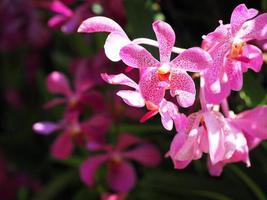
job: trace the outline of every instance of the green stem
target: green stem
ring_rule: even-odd
[[[247,186],[255,195],[259,200],[266,200],[267,198],[264,193],[256,183],[247,175],[241,170],[237,167],[233,165],[229,165],[228,167],[244,182]]]

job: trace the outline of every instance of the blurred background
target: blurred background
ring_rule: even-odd
[[[267,142],[263,142],[250,153],[252,166],[248,169],[242,163],[227,165],[221,177],[211,177],[208,173],[205,158],[194,162],[184,170],[174,170],[170,159],[164,159],[164,155],[168,150],[173,134],[169,134],[161,127],[159,118],[156,117],[141,125],[138,120],[144,113],[140,110],[126,108],[122,101],[114,96],[119,87],[112,87],[102,81],[100,77],[101,72],[117,73],[124,72],[125,68],[122,63],[111,63],[103,53],[103,47],[107,34],[102,33],[92,34],[82,34],[76,33],[77,28],[84,19],[98,15],[103,15],[111,18],[120,24],[131,38],[144,37],[155,39],[151,24],[156,19],[166,20],[174,29],[176,34],[176,46],[184,48],[201,45],[201,36],[208,33],[218,26],[218,20],[222,19],[224,23],[228,23],[232,11],[238,4],[243,3],[262,12],[267,11],[267,0],[226,1],[214,0],[204,0],[200,1],[184,0],[60,0],[68,9],[61,13],[52,6],[53,0],[0,0],[0,87],[1,101],[0,152],[0,200],[27,200],[31,199],[38,200],[68,199],[81,200],[87,199],[94,200],[100,199],[101,193],[107,191],[103,175],[105,169],[101,169],[96,186],[89,189],[79,178],[79,166],[88,156],[88,152],[79,146],[68,159],[60,160],[50,155],[50,146],[60,132],[45,136],[36,134],[32,129],[34,123],[40,121],[51,121],[56,122],[62,119],[65,107],[61,105],[51,109],[45,104],[56,96],[50,93],[46,86],[46,77],[55,70],[64,73],[73,86],[79,68],[85,69],[85,73],[92,82],[90,89],[103,95],[105,112],[110,116],[112,123],[108,126],[107,137],[111,143],[115,141],[118,133],[125,132],[137,135],[156,144],[161,151],[162,161],[159,166],[151,168],[143,167],[134,163],[137,170],[138,180],[136,187],[128,194],[127,199],[139,200],[158,199],[174,200],[181,199],[216,199],[220,200],[241,199],[267,199]],[[230,100],[230,108],[237,112],[260,105],[267,104],[267,69],[264,65],[260,73],[249,72],[245,74],[243,91],[232,93]],[[91,108],[83,118],[93,113]]]

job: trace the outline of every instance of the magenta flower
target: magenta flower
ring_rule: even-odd
[[[267,139],[267,120],[266,122],[267,116],[267,106],[260,106],[243,112],[242,112],[236,115],[229,119],[230,122],[239,129],[242,130],[247,140],[249,148],[251,149],[258,145],[261,141]]]
[[[205,81],[205,93],[207,101],[214,103],[219,103],[226,97],[229,95],[231,90],[239,91],[242,87],[243,81],[243,73],[247,71],[249,68],[257,72],[259,72],[263,63],[263,58],[261,50],[255,46],[246,43],[252,40],[262,40],[267,38],[267,14],[262,14],[255,17],[258,13],[258,11],[254,9],[248,9],[243,3],[235,8],[231,16],[230,24],[223,25],[222,22],[218,28],[213,32],[203,37],[204,39],[202,44],[202,48],[209,52],[213,59],[213,66],[208,69],[204,75]]]
[[[68,80],[63,73],[56,71],[52,72],[47,78],[46,84],[49,91],[53,94],[62,95],[54,99],[45,104],[45,108],[50,108],[62,104],[66,104],[66,112],[83,112],[85,106],[89,106],[98,112],[104,109],[105,107],[104,101],[102,95],[98,91],[90,90],[94,84],[94,80],[90,79],[89,77],[85,77],[86,74],[88,74],[89,70],[86,65],[81,65],[75,70],[74,91],[71,88],[70,84]]]
[[[72,10],[60,0],[53,0],[51,3],[45,4],[45,8],[46,7],[57,14],[49,19],[48,24],[49,27],[54,28],[61,27],[62,32],[69,33],[71,33],[77,30],[78,26],[83,20],[92,15],[90,11],[90,8],[91,4],[89,3],[84,3],[78,7],[74,10]]]
[[[178,110],[177,106],[171,102],[168,101],[163,98],[161,100],[157,105],[153,104],[146,100],[142,93],[141,94],[139,85],[132,80],[130,78],[123,74],[113,75],[101,74],[103,79],[107,82],[111,84],[117,84],[131,87],[132,88],[136,90],[132,91],[134,90],[121,90],[117,92],[117,95],[121,97],[125,103],[131,106],[136,107],[142,107],[146,106],[146,108],[150,111],[144,115],[141,119],[140,121],[143,122],[147,120],[158,113],[161,115],[161,120],[163,125],[165,129],[170,130],[173,128],[173,122],[178,116],[179,118]]]
[[[187,122],[187,127],[182,131],[175,136],[171,144],[170,151],[166,154],[172,158],[175,168],[180,169],[184,168],[193,160],[200,159],[203,153],[208,153],[209,168],[211,175],[220,175],[225,164],[235,162],[243,161],[250,167],[250,163],[248,155],[248,147],[246,139],[242,131],[234,126],[233,124],[223,117],[221,113],[214,111],[208,112],[201,112],[195,113],[190,115]]]
[[[56,158],[61,159],[66,159],[73,153],[74,143],[85,146],[89,149],[97,149],[101,147],[101,146],[105,144],[104,137],[103,137],[106,133],[110,126],[111,122],[110,118],[104,115],[93,115],[90,119],[82,122],[78,122],[78,116],[74,117],[73,118],[73,114],[70,118],[65,117],[65,119],[58,123],[50,122],[48,121],[38,122],[33,125],[33,130],[37,133],[43,135],[48,135],[56,131],[62,131],[53,143],[50,150],[52,155]]]
[[[122,23],[125,24],[125,12],[123,2],[122,0],[107,1],[105,0],[88,0],[82,3],[77,7],[73,10],[68,7],[62,0],[53,0],[52,2],[48,3],[43,3],[42,7],[43,6],[49,9],[57,14],[51,18],[48,22],[48,26],[51,27],[61,27],[61,30],[66,33],[70,33],[76,31],[78,27],[82,21],[89,17],[92,17],[96,14],[92,12],[92,8],[94,4],[99,4],[101,5],[103,9],[102,14],[114,18],[118,20]]]
[[[132,160],[146,166],[155,166],[159,164],[160,160],[160,153],[158,149],[153,144],[142,141],[141,139],[133,135],[127,134],[122,134],[119,138],[116,146],[112,147],[110,146],[106,148],[106,153],[93,156],[84,161],[80,168],[80,175],[82,180],[87,186],[92,187],[94,184],[94,177],[98,168],[105,163],[107,164],[107,182],[109,186],[113,191],[121,193],[126,193],[130,191],[134,186],[137,178],[134,168],[127,160]]]
[[[1,31],[0,36],[0,51],[6,51],[13,50],[23,45],[31,46],[33,47],[40,48],[47,44],[50,35],[49,35],[48,31],[45,26],[43,26],[39,17],[38,12],[34,6],[32,1],[24,0],[19,1],[1,1],[0,8],[1,17],[0,20]]]
[[[139,82],[140,92],[146,101],[157,107],[164,97],[166,89],[170,89],[171,96],[176,96],[178,103],[183,107],[190,107],[194,102],[196,92],[194,82],[190,76],[185,71],[196,72],[201,72],[210,66],[211,66],[212,60],[208,53],[199,48],[191,48],[183,52],[170,62],[172,49],[173,49],[175,41],[175,33],[169,24],[161,21],[157,21],[153,23],[153,29],[156,35],[158,41],[160,58],[160,62],[155,59],[145,48],[135,44],[130,44],[122,48],[120,52],[120,56],[123,62],[131,67],[138,68],[140,69],[140,80]]]
[[[78,32],[86,33],[103,32],[108,32],[110,33],[107,38],[104,47],[106,56],[112,61],[116,62],[117,61],[121,60],[119,53],[122,47],[132,42],[130,40],[124,31],[121,26],[111,19],[106,17],[99,16],[97,17],[93,17],[86,20],[82,22],[78,29]]]

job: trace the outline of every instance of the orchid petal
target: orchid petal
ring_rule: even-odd
[[[188,107],[192,105],[194,103],[195,99],[195,95],[196,93],[194,81],[192,79],[188,74],[178,70],[173,70],[171,75],[170,88],[170,92],[172,96],[176,96],[178,103],[183,107]]]
[[[49,19],[48,24],[49,27],[53,28],[57,27],[61,25],[65,22],[66,19],[67,18],[61,15],[56,15]]]
[[[50,9],[55,12],[65,16],[68,17],[72,16],[73,14],[72,10],[70,9],[60,1],[58,0],[56,0],[52,2],[49,6]]]
[[[48,122],[38,122],[33,125],[33,130],[37,133],[43,135],[48,135],[55,131],[60,129],[60,127],[58,123]]]
[[[119,85],[125,85],[133,88],[138,89],[138,85],[131,79],[125,75],[121,73],[117,75],[109,75],[105,73],[102,73],[101,76],[103,80],[110,84]]]
[[[92,187],[94,183],[94,177],[98,168],[105,162],[107,161],[108,157],[107,155],[96,155],[98,156],[91,157],[84,161],[80,167],[80,177],[81,179],[87,186]]]
[[[135,91],[126,90],[122,90],[118,92],[117,91],[117,95],[121,97],[125,103],[131,106],[136,107],[143,107],[145,106],[145,102],[142,96],[139,92]]]
[[[172,130],[173,126],[173,120],[178,114],[178,109],[176,105],[171,102],[167,101],[164,99],[161,103],[160,105],[159,112],[161,116],[161,121],[163,125],[166,130]]]
[[[68,96],[70,96],[72,92],[70,87],[69,82],[65,75],[62,73],[57,71],[53,71],[47,78],[46,83],[48,89],[51,93],[62,94]]]
[[[215,94],[218,93],[220,93],[221,89],[220,81],[222,73],[224,61],[225,56],[230,47],[230,44],[226,43],[223,44],[215,48],[211,51],[210,52],[211,57],[212,55],[213,61],[213,65],[205,71],[204,75],[205,83],[205,87],[208,87],[208,91],[209,90]]]
[[[145,166],[155,166],[159,164],[161,159],[160,152],[158,148],[155,145],[147,143],[145,144],[141,144],[134,148],[125,152],[123,152],[123,155],[125,158],[134,160],[140,163]]]
[[[233,123],[239,128],[243,130],[248,134],[254,137],[262,139],[267,139],[267,120],[266,122],[267,116],[267,106],[261,106],[245,111],[239,114],[238,114],[236,118],[232,120],[232,124]]]
[[[206,68],[210,68],[212,64],[212,59],[208,52],[207,52],[202,49],[197,47],[193,47],[193,48],[188,49],[180,54],[173,60],[171,61],[171,65],[176,68],[187,71],[194,72],[200,72],[206,69]]]
[[[212,164],[215,164],[222,160],[223,160],[225,152],[224,139],[224,135],[222,131],[223,125],[222,123],[223,117],[219,115],[217,117],[216,114],[218,113],[205,113],[203,114],[204,118],[206,127],[207,127],[207,131],[209,143],[209,153]]]
[[[153,68],[148,68],[142,73],[139,84],[140,90],[140,91],[145,101],[148,101],[156,105],[157,107],[164,97],[165,93],[165,87],[163,87],[160,85],[161,81],[160,81],[157,73],[157,69]]]
[[[134,169],[132,165],[125,161],[120,162],[122,163],[110,163],[108,166],[107,180],[108,184],[110,187],[111,188],[117,192],[129,192],[134,186],[136,182],[136,174]]]
[[[267,38],[267,22],[266,24],[267,18],[267,13],[263,13],[265,14],[262,14],[253,19],[246,22],[245,22],[237,34],[237,37],[241,38],[245,41],[253,40],[254,39],[259,40],[263,40]]]
[[[116,150],[121,151],[133,145],[135,145],[142,142],[142,139],[132,134],[123,133],[125,134],[121,134],[118,139],[118,142],[116,146]]]
[[[156,35],[159,46],[160,59],[161,63],[168,63],[170,60],[172,49],[174,45],[175,41],[175,35],[174,31],[171,26],[168,23],[158,20],[153,23],[153,29]]]
[[[241,66],[241,62],[235,61],[236,60],[231,60],[227,59],[225,63],[225,72],[226,72],[230,88],[233,90],[237,91],[241,90],[241,89],[243,85],[243,75]]]
[[[245,73],[247,70],[247,68],[251,68],[253,71],[258,72],[260,71],[263,64],[263,55],[261,50],[257,47],[253,45],[247,44],[243,49],[243,55],[247,57],[249,60],[249,62],[247,63],[242,62],[242,67]]]
[[[254,17],[258,14],[258,11],[255,9],[248,9],[245,4],[240,4],[234,9],[232,13],[230,22],[232,30],[233,35],[234,34],[240,29],[244,22],[245,22],[250,19]]]
[[[92,17],[82,22],[78,29],[78,32],[88,33],[99,32],[118,32],[124,34],[126,38],[127,37],[120,25],[118,24],[113,20],[109,18],[101,16],[96,16],[98,17]]]
[[[229,83],[227,82],[225,83],[220,83],[221,89],[219,93],[213,93],[208,87],[204,87],[204,90],[205,98],[208,103],[217,104],[221,103],[223,99],[224,99],[230,95],[231,91],[229,85]]]
[[[52,145],[50,150],[52,155],[56,158],[62,160],[67,159],[72,153],[73,149],[73,145],[71,136],[67,133],[62,133],[64,134],[59,135],[55,140]]]
[[[186,167],[190,164],[191,160],[178,160],[176,156],[179,151],[182,147],[184,143],[185,143],[187,138],[187,134],[186,134],[182,132],[181,133],[177,133],[173,139],[171,144],[169,152],[168,151],[167,156],[170,156],[173,162],[175,169],[182,169]]]
[[[105,53],[106,55],[111,61],[116,62],[121,60],[121,57],[120,52],[122,48],[130,43],[130,40],[126,37],[124,36],[126,35],[118,32],[114,32],[114,33],[109,34],[106,40],[104,47]]]
[[[144,48],[142,46],[135,44],[128,44],[122,48],[120,52],[120,56],[123,62],[127,65],[134,68],[151,67],[159,67],[160,63]]]

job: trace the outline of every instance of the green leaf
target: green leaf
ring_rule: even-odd
[[[262,86],[261,82],[257,79],[249,72],[244,75],[244,83],[242,91],[240,92],[240,96],[245,102],[247,107],[254,107],[261,103],[264,100],[266,92]]]

